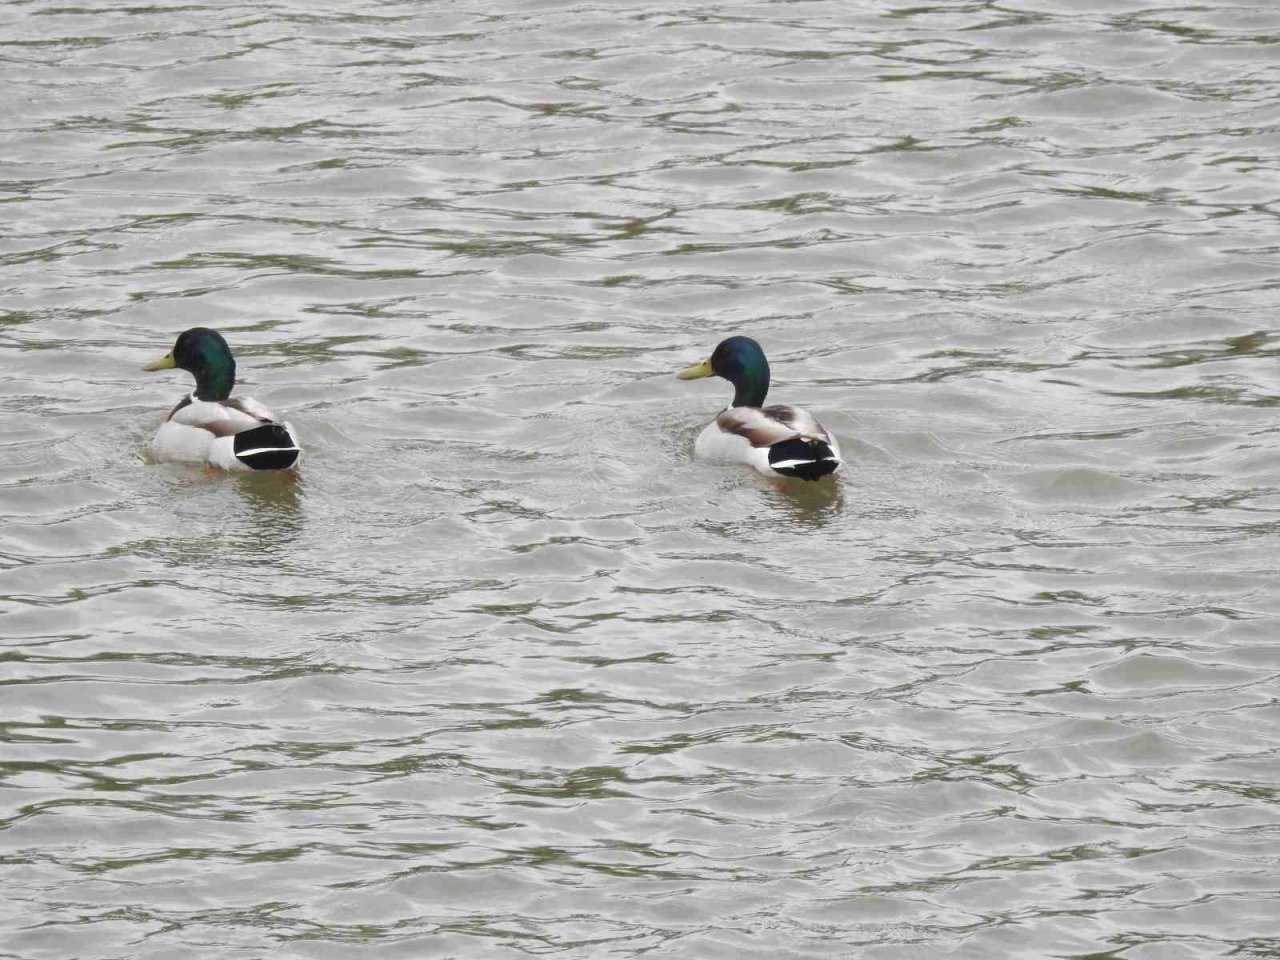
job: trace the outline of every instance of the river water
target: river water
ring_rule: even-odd
[[[255,2],[168,5],[7,3],[0,11],[0,954],[7,958],[739,958],[1180,958],[1280,956],[1280,429],[1280,331],[1280,10],[1272,0],[909,3],[872,0],[789,2]],[[288,415],[308,451],[299,476],[229,476],[147,460],[147,442],[190,378],[139,370],[194,324],[222,329],[239,357],[241,389]],[[745,468],[692,460],[692,437],[730,396],[726,383],[672,377],[730,333],[754,335],[771,355],[775,399],[808,405],[837,433],[848,462],[837,483],[779,491]]]

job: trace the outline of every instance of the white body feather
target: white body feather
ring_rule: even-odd
[[[787,479],[786,475],[778,472],[770,462],[770,450],[774,443],[797,437],[813,438],[826,442],[830,447],[838,469],[842,461],[837,440],[807,410],[793,407],[729,407],[701,431],[695,442],[694,451],[698,458],[747,464],[766,476]],[[786,411],[784,419],[770,412]]]
[[[724,431],[715,420],[703,429],[695,440],[694,451],[697,458],[719,461],[745,463],[770,476],[777,476],[768,465],[768,447],[755,447],[743,436]]]
[[[293,430],[288,423],[277,421],[269,410],[251,398],[236,397],[232,405],[220,402],[197,400],[193,394],[186,405],[180,405],[159,429],[152,442],[151,451],[156,459],[166,461],[201,462],[223,469],[237,471],[253,471],[252,467],[238,457],[235,450],[235,435],[245,430],[262,426],[268,422],[280,423],[293,436]]]

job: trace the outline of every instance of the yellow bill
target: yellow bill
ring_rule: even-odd
[[[174,368],[175,364],[172,350],[161,358],[145,364],[142,369],[145,371],[153,371]]]
[[[676,374],[679,379],[688,380],[703,378],[714,375],[709,359],[687,367],[681,370]]]

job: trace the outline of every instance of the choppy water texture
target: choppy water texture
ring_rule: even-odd
[[[899,4],[881,0],[688,4],[516,2],[479,5],[370,1],[161,5],[9,3],[0,8],[0,566],[1,953],[7,958],[507,957],[896,958],[1280,956],[1280,558],[1280,333],[1280,10],[1273,1]],[[228,477],[146,460],[147,439],[190,380],[138,369],[196,323],[222,328],[237,349],[244,391],[288,413],[309,450],[300,479]],[[671,377],[732,331],[757,336],[772,355],[776,399],[810,405],[838,434],[850,461],[838,485],[781,493],[747,470],[691,460],[692,437],[729,395],[724,383]]]

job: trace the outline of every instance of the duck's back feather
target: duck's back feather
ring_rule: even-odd
[[[250,398],[244,397],[224,401],[203,401],[189,395],[173,409],[169,418],[159,429],[152,443],[152,452],[156,459],[206,463],[227,470],[283,469],[294,465],[301,454],[289,424],[276,422],[266,408]]]
[[[695,442],[695,454],[701,458],[747,463],[767,476],[815,479],[836,471],[841,463],[839,448],[834,438],[807,410],[790,406],[750,407],[729,407],[703,430]]]
[[[790,418],[784,419],[771,415],[770,410],[785,410],[793,413],[792,408],[771,408],[767,410],[754,407],[731,407],[720,413],[715,420],[715,425],[725,433],[740,437],[745,440],[753,447],[767,447],[775,443],[796,435],[798,431],[790,424]]]

